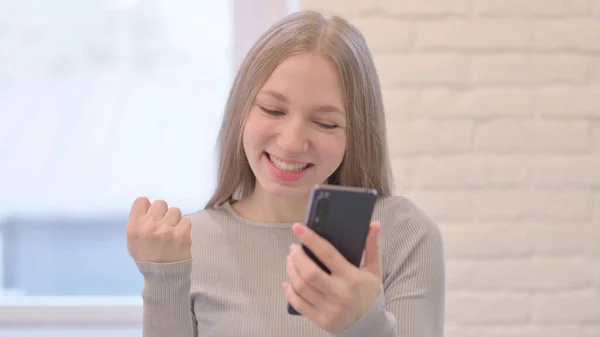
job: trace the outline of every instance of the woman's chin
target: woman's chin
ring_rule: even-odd
[[[264,182],[259,182],[262,188],[264,194],[270,196],[279,198],[290,199],[296,199],[301,197],[305,197],[309,194],[311,189],[314,184],[308,183],[294,183],[296,184],[283,183],[276,181],[271,180]]]

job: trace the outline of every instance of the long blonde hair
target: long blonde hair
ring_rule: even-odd
[[[254,102],[256,94],[270,75],[283,60],[292,55],[301,52],[318,52],[330,57],[337,66],[343,82],[346,108],[348,114],[347,145],[345,156],[340,166],[329,179],[328,183],[349,186],[376,188],[382,197],[391,195],[393,188],[393,181],[388,153],[384,109],[379,80],[374,63],[366,42],[359,30],[341,17],[335,16],[328,18],[315,11],[301,11],[286,16],[263,33],[251,49],[241,65],[230,92],[219,136],[219,157],[218,180],[215,193],[207,204],[206,208],[217,206],[229,200],[245,198],[253,191],[256,181],[243,150],[242,135],[247,114]]]

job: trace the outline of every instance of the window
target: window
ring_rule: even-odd
[[[145,195],[152,199],[163,198],[186,213],[200,209],[209,198],[215,183],[215,142],[229,88],[239,62],[259,34],[276,19],[295,9],[296,1],[274,0],[223,0],[219,1],[177,0],[64,0],[60,1],[32,0],[22,1],[0,0],[0,84],[0,335],[7,337],[100,335],[141,336],[141,289],[144,282],[127,252],[124,233],[129,207],[136,196]]]

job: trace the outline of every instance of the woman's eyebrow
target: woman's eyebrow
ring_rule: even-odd
[[[314,108],[313,111],[321,113],[326,112],[333,112],[345,115],[344,110],[334,105],[324,104],[325,105],[320,105]],[[281,93],[271,89],[267,89],[269,90],[264,90],[259,92],[260,94],[269,96],[283,103],[290,103],[287,97]]]

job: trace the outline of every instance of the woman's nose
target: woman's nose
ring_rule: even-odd
[[[308,140],[306,136],[301,123],[296,121],[290,121],[283,126],[280,130],[280,133],[278,139],[278,144],[281,149],[287,152],[292,153],[299,153],[307,151],[308,147]]]

